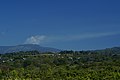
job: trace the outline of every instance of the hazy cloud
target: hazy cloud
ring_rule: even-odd
[[[4,35],[6,33],[4,32],[0,32],[0,35]]]
[[[5,32],[0,32],[0,38],[4,36],[5,36]]]
[[[70,41],[81,40],[88,39],[97,38],[104,37],[111,36],[115,35],[120,34],[120,33],[116,32],[106,32],[102,33],[91,33],[85,34],[81,34],[77,35],[79,34],[74,35],[70,35],[56,36],[52,36],[47,39],[48,42],[56,42],[59,41],[57,42],[62,41]]]
[[[93,33],[85,34],[81,34],[77,35],[79,34],[75,35],[65,35],[51,36],[42,36],[44,35],[40,36],[42,35],[33,36],[29,37],[25,42],[27,44],[35,44],[46,43],[44,42],[48,43],[55,42],[59,42],[63,41],[61,42],[66,41],[70,41],[81,40],[88,39],[97,38],[111,36],[115,35],[120,34],[120,33],[116,32],[105,32],[103,33]]]
[[[103,33],[92,33],[86,34],[74,35],[68,37],[67,40],[79,40],[86,39],[97,38],[102,37],[111,36],[115,35],[120,34],[120,33],[116,33],[115,31],[115,33],[111,32],[107,32]]]
[[[35,35],[37,36],[32,36],[26,39],[25,44],[39,44],[43,42],[46,36],[42,35]]]

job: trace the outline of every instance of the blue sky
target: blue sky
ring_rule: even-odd
[[[109,47],[120,46],[120,1],[118,0],[18,0],[1,0],[0,3],[0,44],[1,46],[5,45],[9,45],[30,44],[38,44],[42,46],[46,46],[51,47],[62,49],[83,50],[96,49],[100,49]]]

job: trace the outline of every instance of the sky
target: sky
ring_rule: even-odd
[[[120,0],[0,0],[0,46],[7,46],[25,44],[38,44],[42,46],[52,47],[54,48],[72,50],[83,50],[100,49],[112,47],[120,46]]]

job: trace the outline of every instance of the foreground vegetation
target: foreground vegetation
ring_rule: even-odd
[[[120,78],[120,55],[117,53],[116,55],[115,52],[110,51],[105,53],[98,51],[63,51],[59,53],[40,53],[36,51],[31,51],[27,52],[23,52],[4,54],[0,54],[0,80],[119,80]]]

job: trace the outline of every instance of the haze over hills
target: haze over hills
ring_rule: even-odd
[[[61,50],[53,48],[47,47],[43,47],[39,45],[33,44],[23,44],[23,45],[9,46],[0,46],[0,54],[9,53],[23,51],[34,51],[35,50],[41,52],[57,52],[61,51]]]

